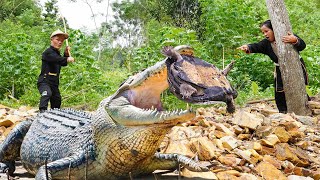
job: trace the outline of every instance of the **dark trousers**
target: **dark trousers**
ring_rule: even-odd
[[[51,109],[56,108],[60,108],[61,104],[61,97],[58,85],[54,85],[44,82],[40,82],[42,83],[38,83],[38,89],[41,95],[39,106],[39,109],[40,111],[47,110],[49,101],[50,101],[51,107]]]
[[[275,89],[275,101],[278,109],[280,113],[286,113],[287,111],[287,107],[286,102],[285,95],[284,91],[278,92]]]
[[[287,111],[287,107],[286,102],[285,95],[284,91],[280,92],[275,91],[275,99],[277,107],[280,113],[286,113]],[[307,94],[308,101],[311,101],[311,99],[309,95]]]
[[[276,66],[275,73],[274,85],[275,89],[275,99],[278,110],[282,113],[286,113],[287,112],[287,108],[285,95],[283,87],[283,83],[279,66]],[[305,85],[308,85],[308,77],[307,73],[303,59],[300,59],[301,63],[301,65],[303,72],[305,83]],[[309,101],[310,99],[310,98],[307,94],[308,98]]]

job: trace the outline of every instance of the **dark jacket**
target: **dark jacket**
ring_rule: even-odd
[[[68,57],[66,55],[62,56],[60,55],[60,51],[56,49],[52,46],[51,46],[45,50],[42,54],[42,63],[41,72],[38,79],[38,83],[45,82],[55,85],[59,85],[59,78],[61,66],[67,66],[67,59]]]
[[[274,52],[271,45],[271,42],[265,38],[261,41],[257,43],[249,44],[250,53],[261,53],[269,56],[273,62],[278,63],[278,58]],[[305,49],[306,47],[306,45],[304,41],[299,37],[295,35],[298,39],[298,43],[294,45],[294,48],[299,52]]]
[[[248,46],[251,54],[252,53],[261,53],[269,56],[271,60],[275,63],[278,63],[278,58],[276,54],[275,54],[271,45],[271,42],[267,39],[266,38],[261,41],[257,43],[248,44]],[[282,91],[283,89],[283,83],[282,81],[280,69],[278,65],[277,64],[276,68],[275,89],[276,87],[277,91]],[[305,49],[306,48],[306,44],[305,43],[301,38],[296,35],[295,35],[298,39],[298,41],[295,45],[294,43],[294,48],[299,52]],[[308,79],[306,70],[304,62],[302,58],[300,58],[302,68],[306,86],[308,83]]]

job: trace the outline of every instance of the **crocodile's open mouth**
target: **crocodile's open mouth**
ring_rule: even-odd
[[[128,126],[147,125],[157,124],[157,122],[165,126],[167,125],[169,126],[177,124],[179,122],[183,122],[191,119],[195,117],[195,113],[191,109],[185,110],[178,110],[168,111],[164,110],[161,100],[161,93],[166,90],[169,86],[167,78],[167,70],[163,62],[160,67],[154,66],[158,68],[151,67],[144,71],[135,75],[135,76],[129,78],[124,84],[128,83],[128,87],[125,90],[121,92],[110,101],[108,108],[109,114],[113,114],[114,121]]]
[[[167,70],[165,69],[160,70],[162,71],[157,72],[145,80],[142,84],[131,89],[127,91],[127,97],[131,105],[143,109],[157,109],[158,111],[162,111],[163,109],[162,104],[160,98],[161,93],[166,89],[168,88],[167,75]]]

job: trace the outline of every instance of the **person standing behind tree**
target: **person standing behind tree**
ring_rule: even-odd
[[[61,104],[61,97],[59,89],[59,77],[61,66],[67,66],[68,63],[74,62],[74,58],[69,55],[70,47],[67,46],[64,53],[64,57],[60,55],[60,48],[62,47],[64,40],[68,38],[68,34],[64,33],[60,30],[57,30],[52,33],[50,37],[51,39],[51,43],[50,47],[45,50],[42,54],[42,61],[41,72],[38,78],[37,85],[39,91],[41,95],[40,99],[39,108],[40,112],[47,110],[49,101],[51,105],[51,109],[56,108],[60,108]]]
[[[272,61],[274,62],[275,66],[274,86],[275,92],[275,99],[278,110],[282,113],[287,113],[287,107],[285,97],[285,93],[283,87],[283,83],[280,70],[280,67],[278,63],[278,54],[277,47],[273,30],[272,25],[270,20],[267,20],[260,25],[260,29],[263,34],[265,38],[258,43],[246,44],[239,47],[237,49],[241,50],[248,54],[253,53],[261,53],[269,56]],[[283,36],[282,41],[285,43],[291,43],[298,52],[304,50],[306,46],[305,42],[299,37],[289,32],[287,36]],[[306,85],[308,85],[308,78],[307,73],[303,59],[300,56],[301,68],[302,68],[305,82]]]

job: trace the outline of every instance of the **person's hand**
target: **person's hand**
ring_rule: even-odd
[[[239,47],[236,49],[243,51],[248,54],[250,53],[249,46],[247,45],[243,45]]]
[[[68,57],[67,60],[68,63],[72,63],[75,62],[75,59],[72,57]]]
[[[298,38],[291,33],[289,32],[287,33],[289,34],[282,37],[282,42],[287,43],[296,44],[298,42]]]
[[[70,46],[66,46],[64,54],[67,56],[70,56],[70,51],[71,47]]]

